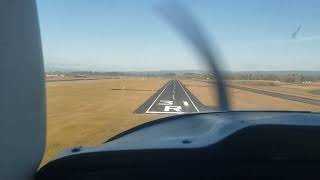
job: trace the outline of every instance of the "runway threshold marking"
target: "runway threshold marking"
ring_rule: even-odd
[[[149,113],[149,111],[151,108],[161,95],[166,89],[170,83],[169,81],[168,84],[166,86],[157,97],[149,107],[146,112],[147,113]]]
[[[194,107],[197,111],[198,112],[200,112],[197,107],[196,107],[194,103],[191,99],[188,94],[185,90],[181,83],[180,82],[179,80],[178,82],[183,90],[184,92],[187,96]]]
[[[186,112],[180,112],[182,111],[178,112],[174,112],[170,111],[172,112],[168,111],[169,112],[161,111],[153,111],[146,113],[149,114],[182,114]]]

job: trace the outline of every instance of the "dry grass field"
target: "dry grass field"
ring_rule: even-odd
[[[282,82],[273,81],[259,80],[235,80],[233,81],[229,81],[228,83],[236,85],[248,87],[270,91],[276,92],[293,95],[310,98],[320,100],[320,93],[315,93],[311,93],[318,90],[320,91],[320,83],[299,84],[295,84]]]
[[[144,122],[161,117],[157,115],[137,115],[132,112],[143,103],[154,93],[167,82],[167,80],[155,79],[131,79],[126,79],[95,80],[87,81],[55,82],[47,83],[47,143],[45,157],[42,163],[43,164],[52,158],[65,148],[83,145],[87,146],[100,144],[109,138],[121,132]],[[148,89],[152,91],[141,91],[111,90],[124,88],[141,90],[142,89]]]
[[[47,144],[45,156],[42,164],[46,163],[64,149],[76,146],[88,146],[100,144],[109,138],[121,132],[137,125],[164,116],[156,115],[139,115],[132,113],[169,80],[159,79],[126,78],[126,79],[91,80],[75,81],[53,82],[47,83]],[[232,88],[228,88],[231,98],[231,102],[233,110],[299,110],[320,111],[320,106],[306,104],[254,93]],[[297,85],[285,83],[264,81],[232,81],[228,83],[237,85],[302,96],[319,99],[320,95],[310,93],[311,90],[316,90],[320,88],[320,84]],[[213,106],[217,105],[215,92],[210,83],[193,80],[181,80],[184,85],[204,104]],[[111,90],[113,89],[131,89],[129,90]],[[144,91],[134,91],[139,89]]]
[[[320,106],[312,105],[278,98],[246,91],[232,88],[228,88],[231,100],[232,109],[237,110],[289,110],[293,111],[297,110],[304,111],[320,111]],[[271,91],[287,94],[292,94],[300,96],[305,97],[316,99],[320,98],[320,95],[309,93],[309,91],[318,88],[320,88],[319,84],[312,85],[298,85],[285,83],[265,81],[266,82],[258,81],[231,81],[232,84],[238,85]],[[186,86],[203,104],[213,106],[217,106],[216,93],[210,83],[206,82],[191,80],[181,80]]]

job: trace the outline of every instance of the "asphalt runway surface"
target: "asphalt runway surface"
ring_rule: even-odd
[[[170,80],[134,112],[140,114],[173,114],[190,113],[194,113],[207,111],[211,108],[202,104],[183,84],[178,80]]]

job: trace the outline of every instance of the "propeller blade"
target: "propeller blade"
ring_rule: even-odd
[[[170,24],[193,46],[196,51],[207,63],[211,69],[216,80],[216,86],[218,94],[218,98],[219,108],[222,111],[229,111],[230,109],[227,90],[225,84],[223,77],[222,71],[220,67],[221,62],[219,60],[217,50],[214,51],[214,47],[209,41],[207,35],[196,19],[188,9],[178,2],[174,2],[167,5],[164,5],[157,8],[158,11],[166,21]]]

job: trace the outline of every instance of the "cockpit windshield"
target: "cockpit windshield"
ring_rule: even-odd
[[[243,111],[260,110],[320,112],[320,25],[318,20],[320,1],[279,1],[275,0],[263,1],[182,1],[182,5],[159,1],[113,1],[61,0],[47,1],[37,0],[46,75],[47,107],[47,145],[44,163],[67,147],[96,145],[121,132],[137,125],[163,117],[189,113],[216,112],[230,110]]]

